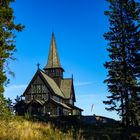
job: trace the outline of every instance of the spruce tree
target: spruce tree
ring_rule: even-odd
[[[11,114],[11,113],[8,108],[7,104],[7,100],[4,98],[3,94],[0,94],[0,117],[3,118],[8,118]]]
[[[108,87],[108,89],[111,94],[111,95],[107,97],[109,101],[104,101],[105,104],[110,106],[106,110],[112,111],[116,111],[120,115],[122,119],[122,123],[127,126],[130,125],[134,125],[138,124],[138,115],[139,97],[140,93],[139,86],[140,85],[139,81],[140,71],[139,67],[140,55],[140,32],[138,23],[139,17],[139,3],[138,3],[133,0],[107,0],[108,3],[109,1],[109,10],[105,12],[105,16],[106,14],[109,18],[110,28],[109,26],[110,31],[104,34],[105,39],[109,41],[108,47],[107,49],[109,53],[110,61],[106,62],[104,67],[108,69],[108,77],[105,81]]]
[[[23,31],[21,30],[25,27],[20,24],[15,24],[14,22],[15,16],[14,18],[13,10],[10,4],[15,1],[13,0],[0,0],[0,95],[0,116],[2,116],[8,112],[7,105],[7,103],[3,95],[2,94],[4,91],[4,86],[9,80],[8,76],[7,78],[7,73],[8,73],[12,72],[10,70],[9,72],[8,63],[11,58],[12,60],[14,59],[13,54],[16,49],[15,44],[15,31]]]
[[[8,81],[7,74],[6,76],[8,64],[9,59],[14,59],[13,54],[16,49],[15,44],[15,31],[23,31],[21,30],[25,27],[20,24],[15,24],[14,21],[15,18],[13,14],[13,10],[10,4],[12,2],[14,2],[14,0],[0,0],[0,93],[3,93],[4,91],[4,84]]]

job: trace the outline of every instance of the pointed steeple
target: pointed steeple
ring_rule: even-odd
[[[56,45],[54,33],[53,31],[52,35],[51,44],[48,58],[48,62],[44,69],[46,74],[54,80],[59,87],[61,83],[61,81],[63,78],[63,74],[64,70],[61,66],[57,50]]]
[[[52,32],[52,36],[50,49],[48,58],[48,62],[44,69],[57,68],[61,68],[60,60],[58,54],[56,46],[55,35],[54,37],[54,32]]]

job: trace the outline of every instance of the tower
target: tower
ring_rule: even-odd
[[[52,36],[50,48],[49,52],[47,65],[44,67],[44,69],[47,75],[53,79],[57,84],[60,88],[61,81],[63,78],[63,74],[64,70],[61,66],[60,61],[57,50],[56,46],[55,35],[54,37],[54,32],[52,32]]]

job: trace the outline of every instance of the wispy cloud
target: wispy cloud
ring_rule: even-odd
[[[104,94],[87,93],[86,93],[84,94],[77,94],[76,99],[77,103],[76,101],[76,106],[77,106],[83,109],[84,111],[83,110],[83,115],[92,115],[94,114],[113,118],[117,120],[119,120],[119,116],[116,115],[116,112],[107,112],[109,111],[105,110],[105,107],[107,107],[104,103],[103,105],[103,101],[104,101],[108,100],[106,99],[106,95]]]
[[[9,91],[14,90],[26,88],[27,85],[10,85],[12,86],[5,87],[5,91],[8,91],[11,90]]]
[[[28,85],[23,84],[21,85],[13,85],[5,87],[4,97],[5,96],[7,98],[9,98],[13,100],[15,99],[17,95],[19,95],[23,94],[24,91],[27,86]]]
[[[93,83],[91,82],[75,82],[74,85],[77,86],[84,86],[91,85]]]

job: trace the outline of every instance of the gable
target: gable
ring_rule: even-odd
[[[62,98],[64,98],[64,95],[58,86],[53,79],[46,75],[43,71],[39,70],[38,70],[31,81],[23,94],[25,97],[25,94],[30,94],[32,92],[32,88],[34,93],[34,89],[35,90],[39,91],[41,88],[44,92],[45,89],[45,93],[51,93]]]
[[[42,93],[49,93],[50,90],[49,89],[46,85],[42,78],[40,76],[38,72],[38,70],[30,82],[25,91],[23,94],[23,95],[27,94]]]
[[[38,74],[35,80],[34,78],[34,82],[33,80],[32,84],[44,84],[44,83]]]
[[[32,93],[49,93],[49,89],[48,88],[44,83],[42,79],[41,79],[39,75],[36,77],[36,78],[31,84],[29,91]]]

